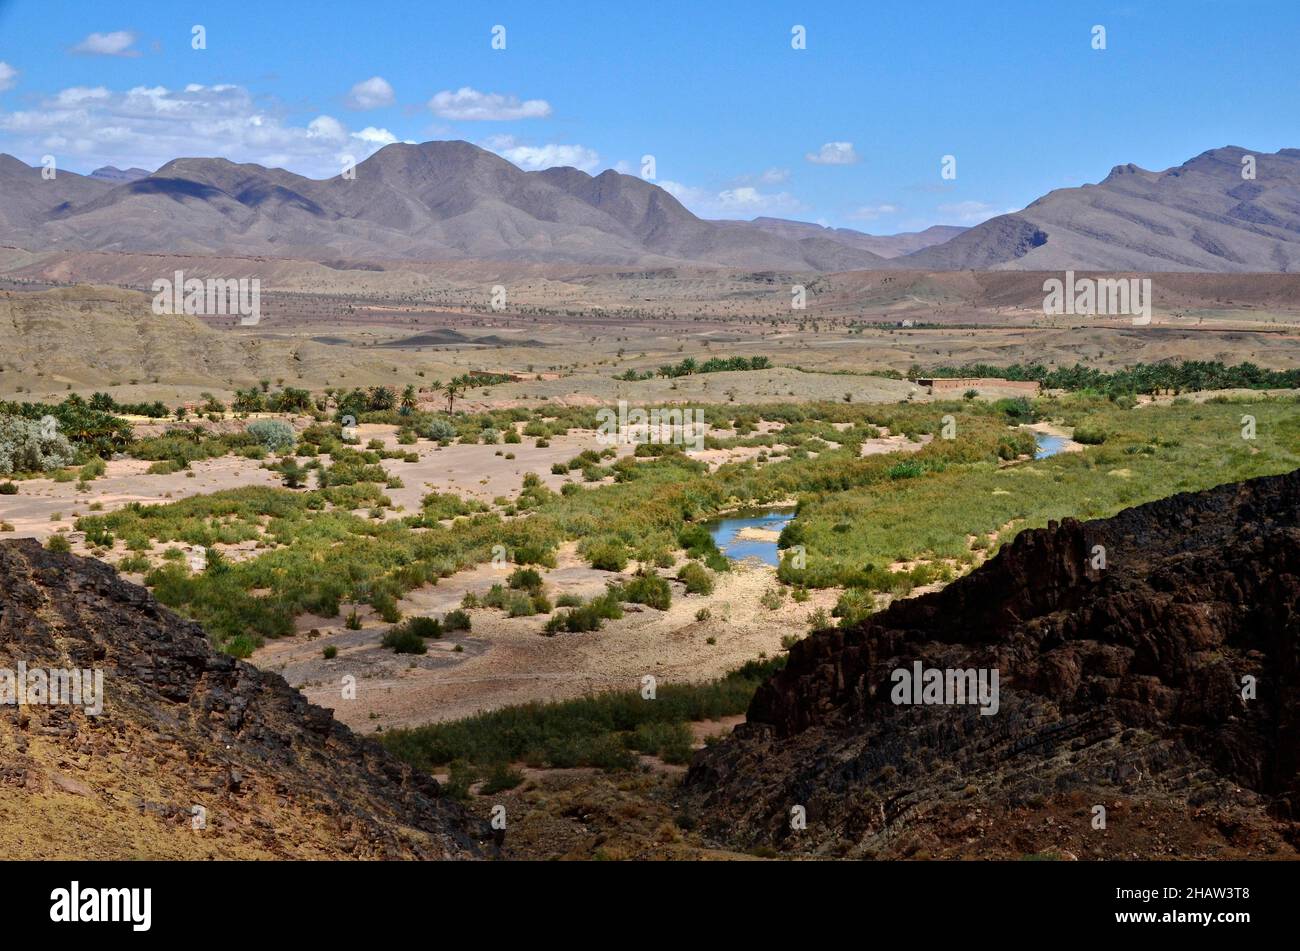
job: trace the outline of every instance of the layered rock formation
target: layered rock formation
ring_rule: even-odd
[[[744,725],[727,741],[700,753],[689,774],[686,794],[718,837],[740,846],[843,855],[1004,856],[1043,852],[1083,856],[1296,856],[1300,749],[1300,471],[1172,497],[1093,522],[1068,521],[1021,534],[986,565],[937,593],[899,602],[852,629],[820,632],[794,645],[787,668],[757,692]],[[992,716],[972,704],[895,704],[893,673],[918,661],[927,668],[998,670],[1001,702]],[[806,812],[807,829],[791,828],[791,809]]]
[[[7,858],[468,858],[478,856],[481,827],[440,796],[436,781],[413,773],[374,743],[356,736],[276,676],[212,650],[199,627],[162,608],[146,590],[121,580],[109,566],[94,560],[49,552],[30,540],[0,541],[0,671],[67,669],[103,671],[103,714],[92,716],[85,706],[0,703],[0,853]]]

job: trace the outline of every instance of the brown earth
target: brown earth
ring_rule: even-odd
[[[1115,858],[1297,858],[1300,763],[1297,599],[1300,587],[1300,471],[1165,499],[1084,524],[1073,520],[1022,533],[984,566],[936,593],[901,601],[852,629],[820,631],[793,646],[787,668],[758,690],[744,724],[727,740],[698,755],[687,778],[686,801],[714,841],[736,849],[773,848],[784,854],[867,857],[999,857],[1046,854]],[[999,671],[1001,705],[988,717],[970,703],[896,703],[894,673],[917,662],[928,668]],[[806,809],[807,828],[792,829],[792,808]],[[1105,828],[1094,825],[1097,805],[1107,808]],[[1097,546],[1104,547],[1105,568],[1096,567]]]
[[[260,667],[278,672],[353,729],[369,732],[460,718],[514,704],[569,699],[603,691],[639,689],[643,676],[654,675],[660,684],[701,682],[720,677],[758,656],[778,654],[784,637],[807,630],[808,616],[818,608],[829,611],[836,601],[834,591],[817,591],[802,605],[786,598],[774,609],[760,604],[764,592],[776,587],[774,568],[750,562],[718,575],[711,595],[686,595],[681,584],[672,581],[673,601],[667,611],[627,604],[625,616],[593,632],[543,637],[544,616],[510,618],[498,609],[471,609],[472,629],[429,641],[426,655],[397,655],[379,644],[389,627],[364,606],[356,606],[363,626],[355,631],[345,627],[346,606],[338,618],[301,617],[296,636],[269,641],[250,658]],[[441,616],[460,605],[466,592],[481,595],[509,573],[485,564],[408,593],[398,604],[404,616]],[[557,568],[542,572],[551,598],[570,593],[587,599],[603,592],[607,582],[630,578],[586,567],[570,545],[561,550]],[[355,691],[343,692],[344,677],[355,678]],[[327,659],[322,655],[326,646],[337,647],[337,656]]]
[[[162,608],[146,590],[121,580],[108,566],[94,560],[48,552],[32,540],[0,541],[0,671],[64,669],[99,670],[103,676],[103,708],[98,715],[85,704],[49,704],[30,693],[19,706],[0,694],[0,852],[8,858],[68,859],[473,858],[479,854],[479,824],[442,798],[433,778],[416,774],[370,741],[361,739],[278,677],[212,650],[200,628]]]

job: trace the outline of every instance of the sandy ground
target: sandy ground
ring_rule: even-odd
[[[402,479],[403,487],[384,490],[395,506],[388,518],[418,512],[423,497],[430,492],[449,492],[488,504],[500,497],[514,498],[522,488],[525,474],[534,473],[555,492],[567,481],[582,481],[578,470],[561,475],[550,472],[554,463],[566,463],[583,451],[608,449],[595,431],[578,431],[551,438],[547,448],[537,448],[535,437],[525,437],[517,444],[439,446],[426,440],[404,446],[397,443],[397,426],[364,423],[357,427],[360,448],[377,438],[387,449],[418,454],[419,460],[410,464],[401,459],[382,459],[384,470]],[[0,495],[0,521],[13,526],[13,537],[33,537],[43,540],[61,530],[67,532],[76,552],[86,551],[72,527],[77,516],[92,514],[90,505],[99,504],[98,513],[112,512],[132,502],[161,503],[238,487],[281,485],[279,476],[262,468],[263,461],[230,456],[194,462],[189,470],[166,475],[148,475],[149,461],[124,459],[108,462],[105,475],[91,482],[85,491],[78,491],[76,482],[56,482],[52,479],[32,479],[18,482],[18,495]],[[742,447],[728,450],[689,450],[689,455],[712,466],[755,458],[763,449]],[[612,445],[619,457],[632,454],[635,445],[625,442]]]
[[[530,472],[538,475],[546,486],[557,492],[565,481],[582,481],[580,470],[561,475],[551,473],[553,463],[566,463],[585,450],[601,451],[610,447],[601,443],[595,431],[578,431],[550,438],[548,448],[537,448],[535,437],[522,437],[521,443],[490,445],[456,443],[443,448],[426,440],[404,446],[397,444],[397,427],[380,424],[362,424],[357,426],[359,448],[364,448],[373,438],[382,441],[387,449],[418,453],[420,459],[414,463],[388,459],[382,461],[384,468],[403,479],[403,488],[385,489],[385,493],[406,515],[418,511],[422,497],[431,492],[449,492],[485,503],[502,496],[514,498],[522,488],[524,476]],[[635,447],[630,444],[614,444],[619,456],[630,455]]]
[[[886,430],[882,430],[882,436],[872,439],[864,440],[861,445],[860,456],[867,456],[897,452],[917,452],[931,441],[934,437],[929,434],[921,434],[918,441],[914,442],[906,436],[901,434],[888,434]]]
[[[779,541],[781,532],[775,530],[753,526],[746,526],[737,531],[734,536],[736,540],[743,541],[775,542]]]
[[[345,629],[346,606],[338,619],[301,618],[299,635],[268,643],[251,657],[258,666],[280,672],[314,702],[332,709],[340,721],[363,732],[458,718],[512,704],[570,698],[605,690],[640,689],[644,675],[653,675],[660,685],[716,678],[765,652],[769,657],[780,651],[783,636],[807,633],[807,618],[817,607],[833,608],[835,591],[817,591],[802,605],[787,597],[776,611],[760,606],[762,593],[775,585],[775,570],[751,560],[718,577],[714,594],[687,596],[675,581],[673,602],[667,612],[629,604],[625,617],[591,633],[542,636],[545,616],[509,619],[498,609],[472,609],[473,630],[429,641],[427,655],[396,655],[378,645],[389,626],[361,609],[362,629]],[[458,606],[466,591],[483,592],[509,572],[482,565],[411,593],[399,603],[405,615],[439,615]],[[613,574],[585,567],[569,549],[564,550],[555,570],[544,573],[551,597],[571,592],[585,597],[600,593]],[[344,677],[356,677],[355,699],[343,699]],[[324,660],[323,647],[337,646],[337,658]],[[695,620],[701,608],[709,609],[710,619]]]
[[[1219,397],[1231,399],[1252,400],[1268,397],[1277,398],[1300,398],[1300,389],[1272,389],[1258,390],[1231,388],[1232,389],[1207,390],[1177,395],[1165,394],[1154,396],[1141,395],[1137,398],[1139,407],[1158,405],[1171,405],[1176,399],[1200,403]]]
[[[14,526],[12,537],[33,537],[44,540],[61,529],[68,531],[75,551],[82,551],[77,534],[70,531],[77,516],[92,514],[90,504],[100,504],[99,514],[114,511],[132,502],[161,503],[243,486],[281,486],[280,476],[261,468],[263,461],[229,456],[191,463],[192,478],[184,471],[166,475],[148,475],[149,461],[124,459],[108,462],[105,475],[91,482],[84,493],[77,491],[76,483],[39,479],[20,481],[17,495],[0,495],[0,520]],[[551,438],[549,448],[536,449],[535,439],[526,436],[520,444],[439,446],[426,440],[404,447],[396,442],[397,427],[377,424],[357,426],[361,448],[372,439],[380,439],[387,448],[418,453],[419,461],[411,464],[399,459],[381,460],[386,471],[401,478],[404,487],[384,490],[397,510],[393,515],[418,513],[422,498],[431,491],[448,492],[489,504],[497,496],[515,497],[522,488],[524,475],[533,471],[554,491],[567,481],[582,480],[579,471],[557,476],[550,471],[553,463],[569,461],[585,449],[604,449],[593,430]],[[624,443],[614,447],[620,456],[630,454],[635,447]],[[513,460],[504,457],[513,452]]]
[[[89,505],[99,502],[102,513],[116,510],[132,502],[155,503],[174,501],[190,496],[249,486],[277,486],[281,484],[279,476],[260,468],[261,461],[232,456],[191,463],[192,478],[184,471],[166,475],[148,475],[150,463],[142,460],[126,459],[107,462],[105,475],[89,483],[87,491],[79,492],[75,481],[59,483],[49,479],[33,479],[18,482],[19,493],[15,495],[0,495],[0,520],[14,525],[15,533],[6,537],[32,537],[44,539],[61,529],[70,530],[76,516],[92,514]]]

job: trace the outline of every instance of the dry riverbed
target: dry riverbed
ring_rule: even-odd
[[[379,646],[389,626],[360,607],[361,630],[345,628],[346,605],[339,619],[301,618],[297,636],[267,643],[250,658],[261,667],[280,672],[314,702],[333,710],[337,719],[363,732],[458,718],[512,704],[567,699],[601,691],[639,689],[642,677],[652,674],[661,685],[714,679],[765,653],[770,657],[781,650],[782,637],[807,633],[809,616],[817,607],[832,608],[836,593],[816,590],[802,605],[787,597],[774,611],[759,604],[764,592],[776,586],[774,569],[749,561],[719,575],[713,595],[687,595],[675,581],[673,602],[667,611],[628,604],[625,617],[591,633],[542,635],[545,616],[510,619],[497,609],[471,609],[473,629],[428,641],[427,655],[399,655]],[[399,604],[404,614],[440,616],[459,605],[466,592],[480,593],[505,580],[507,572],[484,564],[408,594]],[[623,577],[581,564],[570,547],[563,550],[556,569],[544,573],[551,597],[570,592],[587,598],[602,592],[607,581]],[[345,677],[356,677],[355,699],[344,699]],[[327,644],[337,647],[337,657],[327,661],[322,653]]]

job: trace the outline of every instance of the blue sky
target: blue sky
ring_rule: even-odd
[[[461,138],[488,147],[528,169],[557,164],[640,173],[642,155],[655,156],[655,179],[703,217],[780,216],[885,234],[939,223],[968,224],[1020,207],[1050,189],[1100,180],[1117,163],[1161,169],[1227,143],[1260,151],[1299,146],[1300,70],[1295,69],[1300,3],[1251,0],[1156,2],[821,2],[490,3],[382,2],[331,4],[0,0],[0,149],[33,164],[52,153],[61,167],[87,172],[103,164],[154,168],[173,156],[220,155],[324,178],[391,141]],[[791,28],[806,27],[806,50],[791,49]],[[191,49],[192,26],[205,27],[207,49]],[[956,158],[956,179],[940,177],[945,154]],[[1093,26],[1106,29],[1106,50],[1093,49]],[[505,50],[491,48],[495,25],[505,26]]]

